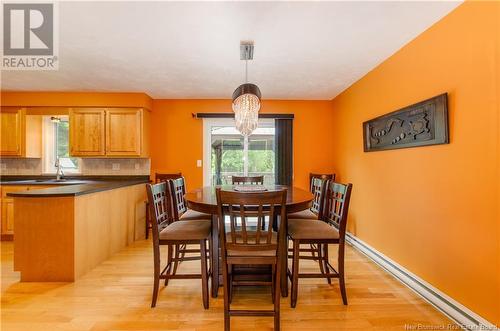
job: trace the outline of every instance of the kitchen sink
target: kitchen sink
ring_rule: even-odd
[[[71,184],[84,184],[88,182],[76,179],[67,179],[61,178],[63,179],[40,179],[34,180],[34,182],[39,183],[46,183],[50,184],[55,183],[66,184],[70,185]]]

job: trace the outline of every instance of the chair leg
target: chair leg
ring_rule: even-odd
[[[298,284],[299,262],[299,253],[300,241],[298,240],[292,240],[293,244],[293,250],[292,271],[292,279],[291,300],[291,307],[294,308],[296,307],[298,291]]]
[[[346,290],[345,284],[344,263],[344,243],[340,243],[339,247],[338,258],[338,268],[340,288],[343,302],[344,306],[348,304]]]
[[[285,239],[285,249],[283,249],[284,253],[281,257],[282,257],[281,263],[281,267],[284,273],[285,274],[280,277],[284,280],[277,280],[280,282],[281,294],[282,297],[287,297],[288,295],[288,273],[287,275],[288,269],[288,255],[289,239],[287,235],[285,234],[286,238]]]
[[[229,296],[228,285],[229,287],[228,274],[228,268],[227,264],[225,260],[223,260],[222,270],[223,274],[223,278],[224,296],[224,330],[226,331],[230,331],[230,317],[229,313],[230,307]]]
[[[323,263],[324,267],[325,270],[327,275],[330,275],[330,269],[328,265],[329,258],[328,251],[328,244],[323,244],[323,261],[320,261],[320,263]],[[331,285],[331,278],[327,278],[327,282]]]
[[[179,253],[180,245],[175,245],[175,249],[174,256],[175,260],[173,266],[173,270],[172,275],[174,275],[176,274],[179,262],[180,255]]]
[[[159,246],[155,245],[154,250],[154,277],[153,294],[152,299],[151,308],[154,308],[156,305],[158,295],[160,278],[160,271],[161,273],[160,266],[160,253]]]
[[[317,244],[317,246],[315,246],[317,255],[317,259],[319,266],[321,274],[325,274],[324,263],[324,259],[322,251],[322,244]],[[311,247],[313,246],[311,243]],[[314,253],[313,251],[313,255],[314,257]]]
[[[172,245],[167,245],[167,266],[171,265],[172,263],[173,247]],[[169,280],[167,277],[164,282],[164,285],[167,286],[169,281]],[[171,270],[169,267],[168,269],[168,274],[172,273],[171,272]]]
[[[276,273],[276,265],[272,264],[274,265],[271,265],[272,271],[271,276],[272,274],[271,288],[271,292],[272,302],[274,305],[275,299],[275,287],[276,283],[275,280],[276,278],[274,277]],[[277,264],[278,266],[280,265],[278,264]]]
[[[209,303],[208,276],[207,259],[207,255],[206,240],[202,240],[201,242],[200,240],[201,262],[202,284],[202,289],[203,305],[205,309],[209,309]]]
[[[276,266],[274,266],[274,271],[275,269],[276,273],[274,276],[274,287],[273,285],[274,293],[274,301],[273,299],[274,307],[274,329],[275,331],[279,331],[280,329],[280,290],[281,272],[286,272],[285,270],[281,270],[281,259],[284,257],[278,253],[278,257]]]
[[[211,252],[210,257],[211,255],[212,285],[212,297],[216,298],[218,297],[219,283],[219,239],[218,220],[218,216],[212,214],[212,225],[211,248]]]
[[[214,254],[213,245],[213,240],[212,235],[210,235],[209,240],[209,259],[211,275],[211,292],[212,298],[216,298],[217,296],[216,290],[217,292],[216,286],[215,277],[218,277],[218,269],[217,272],[214,270],[214,266],[213,259],[215,258]],[[218,258],[218,257],[219,256],[215,257]]]

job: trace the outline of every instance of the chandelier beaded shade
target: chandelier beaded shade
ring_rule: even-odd
[[[259,88],[253,84],[247,83],[241,85],[234,91],[232,101],[233,99],[232,108],[235,113],[235,123],[237,130],[241,132],[244,135],[249,135],[258,127],[258,113],[260,109],[260,104],[261,94]]]
[[[246,61],[246,83],[241,85],[233,92],[232,99],[232,108],[235,114],[235,124],[236,128],[242,135],[247,136],[251,134],[258,126],[258,115],[261,105],[261,92],[257,85],[248,83],[248,60],[253,59],[253,44],[247,43],[243,43],[240,45],[241,59]]]

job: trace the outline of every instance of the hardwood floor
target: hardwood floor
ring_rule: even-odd
[[[199,280],[171,280],[168,287],[161,287],[156,309],[150,307],[153,278],[152,248],[150,241],[139,241],[116,254],[74,283],[19,283],[19,274],[13,271],[13,246],[11,242],[1,242],[1,331],[32,331],[81,330],[101,331],[108,330],[118,331],[133,330],[223,330],[223,299],[221,294],[217,299],[210,299],[210,310],[203,309]],[[328,285],[324,279],[300,279],[297,308],[291,310],[289,298],[282,298],[282,330],[381,330],[405,330],[405,325],[446,326],[451,322],[431,306],[351,247],[347,246],[346,263],[348,306],[342,305],[338,282]],[[233,302],[242,308],[251,308],[264,305],[272,306],[269,288],[236,288]],[[272,317],[237,317],[232,319],[232,330],[271,330],[273,325]],[[182,263],[178,272],[189,272],[199,268],[199,261]],[[317,267],[309,261],[301,262],[304,270]],[[335,262],[335,255],[332,250],[331,259]]]

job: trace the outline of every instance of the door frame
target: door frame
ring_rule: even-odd
[[[235,122],[234,118],[203,118],[203,182],[203,186],[210,186],[211,174],[211,135],[212,127],[223,126],[235,127]],[[272,118],[259,118],[259,127],[275,127],[275,120]]]

